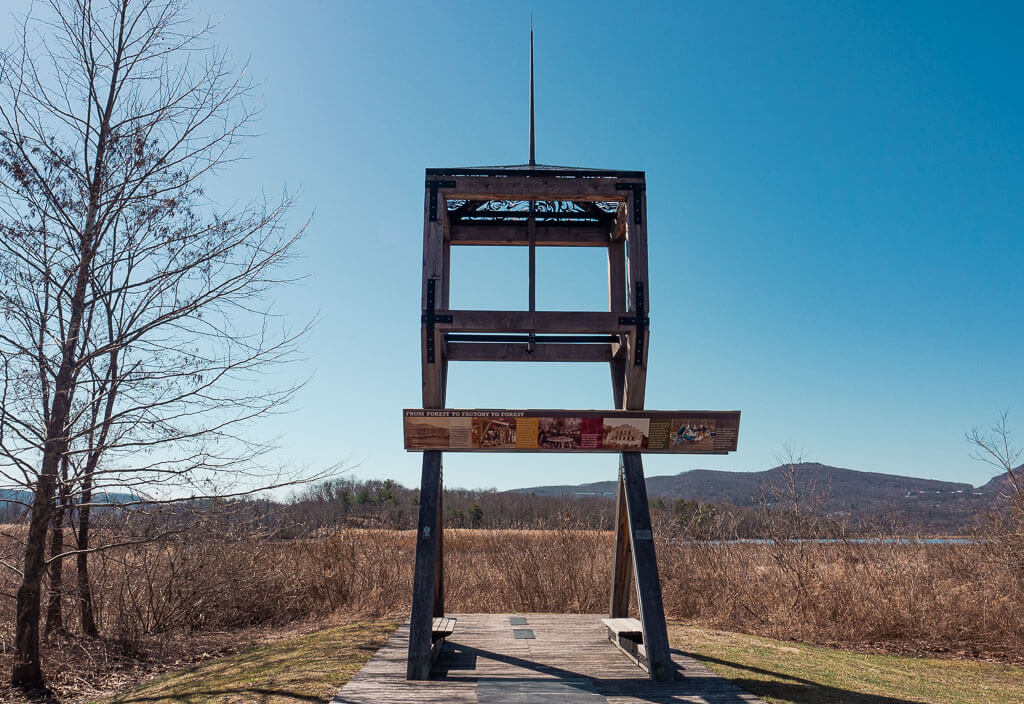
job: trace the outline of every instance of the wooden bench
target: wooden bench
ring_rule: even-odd
[[[457,619],[455,618],[438,617],[433,619],[432,624],[432,629],[431,662],[435,661],[439,655],[444,643],[445,639],[453,633]]]
[[[649,671],[647,652],[643,642],[643,632],[641,622],[635,618],[606,618],[601,621],[607,627],[609,641],[625,653],[640,667],[646,671]]]
[[[445,639],[453,633],[457,619],[453,618],[440,617],[433,619],[432,626],[432,640],[435,641]]]

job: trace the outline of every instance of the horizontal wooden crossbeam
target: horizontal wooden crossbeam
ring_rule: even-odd
[[[510,246],[528,246],[530,241],[528,224],[524,222],[494,223],[452,224],[450,241],[452,245],[464,245],[485,246],[489,245]],[[535,227],[536,234],[535,245],[540,246],[606,246],[611,242],[610,227],[596,224],[547,224],[537,223]]]
[[[611,344],[536,343],[531,353],[526,344],[467,342],[448,342],[446,345],[448,361],[504,361],[527,362],[609,362],[612,358]]]
[[[588,201],[627,201],[629,192],[615,189],[618,183],[635,183],[637,178],[534,176],[509,175],[497,178],[481,176],[454,177],[455,186],[438,189],[446,199],[471,200],[563,200]]]
[[[436,324],[437,329],[451,332],[506,333],[587,334],[593,333],[624,334],[635,331],[635,325],[620,322],[623,313],[617,312],[590,311],[578,312],[550,311],[500,311],[478,310],[451,310],[438,312],[451,316],[452,321]]]

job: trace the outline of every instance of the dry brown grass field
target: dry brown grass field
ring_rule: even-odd
[[[754,544],[661,540],[657,547],[667,617],[676,621],[791,640],[869,650],[940,653],[1021,662],[1024,643],[1024,574],[981,544],[892,544],[789,542]],[[248,633],[330,619],[405,617],[411,588],[414,540],[411,531],[347,529],[313,539],[272,541],[250,537],[180,536],[174,541],[97,554],[92,570],[101,640],[88,642],[73,635],[48,642],[43,657],[57,687],[69,678],[108,677],[118,669],[189,658],[218,648],[217,634]],[[464,612],[602,612],[606,607],[613,542],[611,532],[563,529],[542,531],[492,530],[448,530],[445,539],[448,610]],[[13,632],[13,580],[9,575],[0,589],[0,671],[7,671]],[[73,625],[76,606],[70,593],[65,596],[65,619]]]

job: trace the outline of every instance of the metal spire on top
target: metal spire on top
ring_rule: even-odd
[[[530,47],[530,117],[529,140],[529,165],[533,166],[536,165],[535,152],[535,112],[534,89],[534,42],[533,15],[531,12]]]

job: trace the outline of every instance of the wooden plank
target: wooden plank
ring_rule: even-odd
[[[476,704],[497,693],[489,685],[496,682],[537,685],[537,690],[507,692],[498,702],[543,701],[540,696],[561,695],[560,703],[569,701],[566,689],[559,690],[557,685],[569,685],[579,692],[586,690],[594,703],[599,701],[595,693],[611,704],[651,704],[655,702],[686,702],[706,704],[764,704],[762,700],[745,692],[677,649],[672,652],[672,666],[681,674],[670,684],[653,682],[636,664],[608,641],[608,630],[596,614],[529,614],[530,627],[537,637],[531,640],[514,640],[507,614],[459,614],[456,631],[443,644],[431,682],[406,681],[404,655],[408,647],[409,625],[400,626],[388,641],[346,684],[333,700],[334,704]],[[643,646],[637,643],[637,654],[644,656]]]
[[[413,680],[429,680],[431,661],[433,610],[435,599],[438,533],[436,529],[440,507],[441,479],[441,451],[424,452],[421,480],[419,522],[418,520],[409,644],[406,677]]]
[[[648,503],[640,453],[626,451],[622,455],[624,491],[629,522],[637,600],[643,626],[643,641],[646,648],[651,678],[656,681],[670,682],[673,678],[665,618]]]
[[[529,229],[527,223],[501,223],[487,224],[483,223],[463,224],[453,223],[451,227],[451,244],[458,246],[529,246]],[[536,223],[536,245],[554,247],[588,247],[607,246],[610,241],[609,228],[605,225],[587,223],[567,224],[556,224]]]
[[[500,177],[482,176],[460,176],[453,179],[456,183],[455,187],[443,189],[445,197],[452,200],[568,200],[591,201],[625,201],[629,192],[616,189],[616,184],[643,182],[643,177],[573,177],[509,175]]]
[[[632,326],[619,324],[619,313],[596,311],[573,312],[553,311],[499,311],[477,310],[450,310],[454,322],[438,324],[438,329],[452,332],[511,333],[535,332],[541,334],[605,333],[610,334],[623,334],[632,330]]]
[[[454,361],[504,361],[527,362],[608,362],[612,359],[610,345],[606,344],[537,343],[532,354],[528,353],[526,344],[504,343],[484,343],[446,342],[447,359]]]
[[[637,618],[605,618],[601,621],[608,629],[618,634],[629,635],[638,635],[642,636],[642,624]]]

